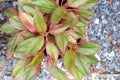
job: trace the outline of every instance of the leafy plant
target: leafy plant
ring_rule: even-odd
[[[41,73],[42,69],[41,68],[41,64],[44,58],[44,57],[48,57],[46,62],[47,68],[51,74],[52,75],[58,80],[69,80],[69,76],[68,78],[65,72],[64,72],[56,66],[59,57],[63,58],[63,62],[64,66],[73,76],[76,80],[82,80],[82,75],[87,75],[89,72],[89,68],[88,70],[87,64],[93,64],[97,62],[97,58],[93,55],[98,51],[99,51],[99,45],[95,42],[87,39],[87,36],[86,27],[90,22],[89,17],[94,15],[90,10],[92,7],[96,5],[96,1],[94,0],[19,0],[18,3],[18,10],[16,10],[11,8],[7,9],[4,13],[9,17],[9,22],[5,23],[0,29],[2,31],[8,34],[12,34],[13,36],[9,41],[8,45],[7,46],[7,51],[8,55],[12,55],[14,57],[19,59],[18,63],[16,65],[13,71],[13,75],[15,79],[23,78],[25,80],[31,80],[35,79],[36,76]]]

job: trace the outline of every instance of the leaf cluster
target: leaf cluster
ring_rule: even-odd
[[[63,58],[63,62],[64,66],[73,76],[76,80],[82,80],[82,75],[87,75],[89,72],[89,68],[88,70],[87,64],[93,64],[97,62],[97,58],[93,55],[98,51],[99,51],[99,46],[96,42],[88,40],[87,37],[86,27],[90,22],[89,17],[95,15],[89,10],[96,5],[96,1],[94,0],[18,0],[18,10],[17,10],[10,8],[6,9],[4,13],[9,17],[9,22],[5,23],[0,29],[1,31],[6,33],[7,34],[12,34],[13,36],[9,41],[8,45],[7,46],[7,53],[12,56],[18,58],[19,60],[15,67],[13,71],[13,75],[15,79],[23,78],[25,80],[34,80],[37,75],[41,73],[42,69],[41,68],[41,64],[44,58],[47,57],[47,61],[46,64],[47,68],[51,74],[52,75],[58,80],[69,80],[69,79],[65,73],[65,72],[58,68],[57,63],[59,57]]]

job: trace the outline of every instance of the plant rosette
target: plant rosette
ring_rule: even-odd
[[[7,22],[3,25],[0,28],[1,31],[7,34],[9,34],[13,35],[11,39],[9,41],[7,47],[7,53],[8,55],[16,58],[19,59],[19,60],[14,68],[13,73],[14,80],[15,79],[23,78],[23,80],[34,80],[36,76],[40,74],[42,72],[41,65],[42,62],[45,57],[47,57],[46,65],[48,70],[52,76],[58,80],[69,80],[69,78],[64,71],[63,71],[56,65],[59,59],[59,57],[63,59],[63,65],[73,76],[75,80],[82,80],[82,76],[85,75],[89,74],[88,64],[93,64],[97,62],[98,61],[94,54],[99,51],[100,48],[98,44],[94,41],[88,40],[87,37],[86,26],[90,24],[89,16],[90,17],[91,16],[95,17],[93,13],[89,10],[96,5],[96,1],[94,0],[18,0],[18,10],[11,8],[6,9],[4,12],[9,19],[9,22]]]

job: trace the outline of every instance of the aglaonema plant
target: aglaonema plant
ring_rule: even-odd
[[[97,62],[98,61],[94,54],[99,51],[99,45],[94,41],[88,40],[87,37],[86,27],[90,22],[89,17],[95,15],[89,10],[96,5],[96,1],[94,0],[18,0],[17,5],[18,3],[18,8],[17,10],[10,8],[6,9],[4,13],[9,17],[9,22],[7,22],[3,25],[0,28],[1,31],[12,35],[12,37],[9,41],[7,47],[7,55],[13,57],[17,58],[19,60],[14,68],[13,73],[14,80],[15,79],[30,80],[34,80],[36,76],[40,74],[42,72],[41,65],[42,62],[45,57],[47,58],[46,63],[47,68],[51,75],[58,80],[70,80],[69,75],[68,77],[64,71],[63,71],[56,65],[60,57],[61,58],[63,59],[63,65],[74,78],[74,80],[82,80],[82,76],[85,75],[89,74],[89,70],[87,66],[89,64],[93,64]]]

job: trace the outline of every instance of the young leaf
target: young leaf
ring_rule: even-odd
[[[44,57],[44,53],[42,52],[38,52],[34,57],[31,62],[26,66],[30,67],[34,67],[37,66],[37,65],[42,63]]]
[[[88,75],[89,71],[86,61],[83,56],[82,56],[79,54],[77,54],[75,62],[75,64],[79,70],[83,75]]]
[[[12,8],[7,8],[4,12],[4,13],[8,18],[12,18],[14,16],[18,16],[18,11]]]
[[[46,63],[47,67],[47,68],[51,74],[52,75],[58,80],[69,80],[64,72],[56,66],[54,64],[53,60],[50,58],[47,59],[47,65]]]
[[[57,47],[53,44],[55,43],[49,42],[46,43],[46,48],[47,54],[48,54],[53,58],[56,63],[58,59],[58,55],[59,53]]]
[[[84,5],[88,0],[68,0],[68,5],[71,7],[79,7],[80,5]]]
[[[38,8],[42,11],[46,13],[52,13],[53,11],[57,6],[56,4],[49,0],[41,0],[37,1],[34,1],[30,3],[32,4]]]
[[[23,24],[29,31],[34,32],[35,32],[34,24],[33,21],[33,17],[30,15],[24,12],[20,11],[19,10],[19,15],[21,20]]]
[[[85,55],[92,55],[96,52],[99,51],[99,45],[95,43],[90,42],[90,43],[79,46],[77,49],[78,52]]]
[[[51,24],[54,25],[58,23],[59,23],[59,22],[65,14],[66,12],[66,8],[62,7],[57,7],[59,8],[56,8],[52,14],[51,20]]]
[[[64,53],[66,49],[67,43],[67,36],[65,32],[62,33],[57,35],[56,36],[56,41],[57,45],[62,52]]]
[[[64,60],[64,65],[67,69],[71,71],[72,67],[74,64],[73,64],[75,60],[75,52],[73,50],[69,50],[65,53]]]
[[[88,55],[84,57],[85,61],[89,64],[93,64],[99,61],[98,60],[94,55]]]
[[[40,32],[46,33],[47,27],[47,26],[42,14],[37,10],[36,9],[36,14],[34,16],[34,21],[35,27],[39,33]]]
[[[0,27],[0,31],[1,31],[8,34],[13,34],[17,32],[18,30],[11,26],[11,25],[7,23],[1,26],[3,27]]]

